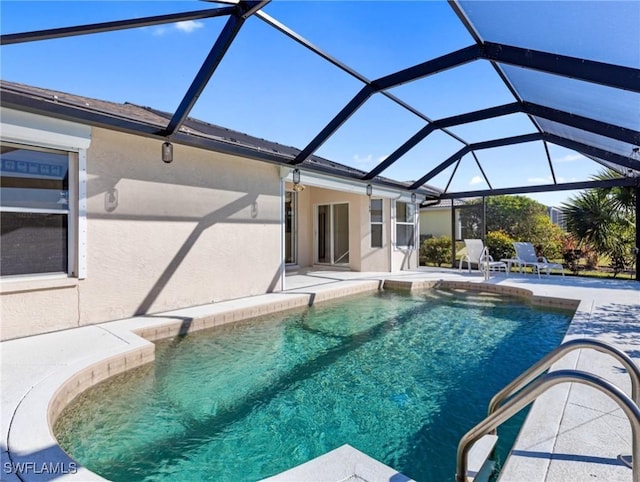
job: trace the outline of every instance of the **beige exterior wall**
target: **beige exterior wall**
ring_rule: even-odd
[[[361,196],[353,194],[310,186],[306,186],[304,190],[298,193],[298,210],[297,214],[298,224],[298,266],[302,268],[313,266],[315,261],[315,245],[316,239],[315,210],[319,204],[332,204],[349,203],[349,243],[350,259],[349,268],[359,271],[360,262],[355,258],[359,257],[360,247],[355,240],[353,233],[360,233],[360,216],[358,206]],[[292,184],[286,183],[286,189],[291,190]]]
[[[361,249],[361,271],[380,271],[385,272],[390,271],[390,258],[389,254],[391,249],[391,201],[388,199],[383,199],[383,231],[382,248],[371,248],[371,231],[370,222],[369,199],[363,196],[360,206],[360,215],[362,220],[360,237]]]
[[[35,334],[65,329],[78,325],[78,299],[79,293],[78,280],[70,278],[64,279],[46,279],[10,283],[11,287],[3,282],[0,300],[0,315],[1,325],[0,336],[2,340]]]
[[[86,275],[80,279],[63,275],[2,279],[0,302],[0,338],[8,339],[139,315],[155,313],[280,290],[282,286],[283,229],[281,219],[283,207],[281,169],[274,165],[174,144],[174,161],[170,165],[161,162],[161,141],[97,128],[92,128],[90,145],[86,152],[87,177],[86,190]],[[343,203],[349,204],[349,269],[356,271],[392,271],[417,267],[417,251],[393,248],[393,200],[385,198],[383,202],[383,248],[371,248],[369,198],[347,186],[345,191],[309,186],[297,196],[298,267],[311,267],[315,261],[315,210],[317,205]]]
[[[383,200],[383,248],[371,248],[369,201],[368,196],[311,186],[306,186],[304,190],[298,193],[298,267],[303,268],[310,267],[315,265],[317,230],[315,224],[316,209],[318,205],[349,203],[350,255],[349,269],[356,271],[369,271],[388,272],[394,270],[408,269],[417,267],[418,259],[416,250],[405,250],[397,249],[392,246],[392,232],[393,228],[392,209],[393,201],[387,198]],[[292,185],[287,182],[286,189],[291,190]]]
[[[279,170],[275,166],[174,144],[174,163],[162,164],[159,141],[93,128],[91,145],[87,152],[87,278],[82,280],[75,279],[3,282],[1,310],[3,339],[127,317],[138,314],[152,313],[279,290],[281,286],[281,206]]]
[[[433,209],[420,211],[420,235],[433,235],[434,237],[443,236],[451,236],[451,208],[438,209],[438,210]]]
[[[315,224],[316,209],[318,205],[348,203],[349,207],[349,241],[350,261],[348,265],[349,269],[356,271],[389,271],[389,253],[390,239],[387,231],[383,233],[383,248],[370,248],[369,201],[368,196],[310,186],[306,186],[304,191],[298,193],[298,266],[302,268],[314,266],[315,262],[315,251],[317,231]],[[384,200],[384,206],[385,228],[390,224],[389,210],[390,200]],[[286,187],[289,191],[292,186],[288,182]]]
[[[314,253],[313,250],[313,211],[311,203],[311,193],[313,188],[307,186],[305,189],[297,194],[298,203],[297,208],[297,266],[302,268],[312,266]],[[291,184],[287,182],[286,189],[291,190]]]
[[[361,265],[360,260],[361,246],[359,240],[362,220],[359,207],[362,196],[355,194],[314,187],[308,187],[310,198],[310,206],[311,210],[305,215],[311,220],[312,231],[310,252],[312,262],[315,261],[315,248],[316,228],[314,224],[316,206],[324,204],[342,204],[347,203],[349,207],[349,268],[355,271],[361,271],[360,267]]]

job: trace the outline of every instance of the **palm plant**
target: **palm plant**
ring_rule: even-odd
[[[616,217],[614,205],[607,196],[603,196],[601,191],[595,190],[589,190],[571,198],[562,207],[565,214],[567,229],[572,234],[582,243],[588,244],[600,251],[605,251],[609,243],[612,232],[612,226]]]
[[[584,246],[588,246],[596,250],[599,254],[609,256],[615,274],[631,266],[633,262],[632,248],[635,240],[635,188],[631,187],[593,188],[571,198],[562,207],[564,211],[568,231]],[[597,180],[612,179],[620,177],[619,173],[610,169],[601,172],[592,178]]]
[[[605,193],[606,193],[616,209],[617,209],[628,215],[635,214],[636,198],[636,189],[632,186],[617,186],[610,188],[600,188]],[[620,178],[621,176],[618,172],[612,169],[605,169],[591,178],[595,180],[607,180]]]

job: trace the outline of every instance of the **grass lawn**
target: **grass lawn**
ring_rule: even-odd
[[[605,265],[600,266],[596,269],[588,269],[583,262],[578,268],[578,272],[574,273],[568,269],[562,259],[550,260],[550,262],[563,264],[565,266],[564,273],[567,276],[571,276],[597,278],[605,278],[614,279],[614,273],[612,269]],[[457,241],[456,244],[456,264],[453,268],[458,268],[459,259],[466,253],[466,249],[464,243]],[[635,270],[629,270],[618,273],[615,277],[615,279],[629,280],[635,279]],[[425,262],[422,258],[420,261],[420,266],[426,266],[437,267],[436,263]],[[609,260],[604,257],[599,260],[605,263]],[[443,263],[441,267],[449,267],[449,263]],[[531,269],[527,267],[527,273],[532,273]],[[556,269],[552,274],[560,274]]]
[[[600,268],[597,270],[581,270],[576,274],[573,273],[566,269],[564,274],[581,277],[604,278],[614,278],[613,271],[609,268]],[[619,272],[615,277],[617,279],[635,279],[635,272],[633,271]]]
[[[574,273],[565,267],[564,272],[566,276],[586,277],[597,278],[607,278],[611,279],[615,276],[612,269],[601,265],[597,270],[589,270],[582,266],[577,273]],[[635,271],[627,271],[618,273],[614,279],[630,280],[635,278]],[[421,266],[437,267],[435,263],[421,263]],[[555,276],[560,274],[558,270],[552,272]],[[443,263],[442,267],[449,267],[449,263]],[[530,268],[526,268],[526,273],[530,273],[532,272]],[[457,270],[457,263],[455,267]]]

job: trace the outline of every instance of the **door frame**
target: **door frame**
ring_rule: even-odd
[[[349,216],[350,204],[348,201],[338,201],[336,202],[326,202],[318,203],[313,205],[313,227],[314,237],[313,256],[314,264],[324,265],[329,266],[346,267],[350,266],[350,262],[335,263],[335,253],[334,222],[334,205],[347,205],[347,215]],[[323,262],[319,261],[319,224],[319,206],[330,206],[329,212],[330,216],[329,224],[330,232],[329,238],[331,246],[331,262]],[[350,251],[350,218],[348,216],[347,233],[347,240],[349,247],[348,254]]]

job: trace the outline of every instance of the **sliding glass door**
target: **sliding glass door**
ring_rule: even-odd
[[[316,263],[342,265],[348,265],[349,261],[349,207],[347,202],[340,204],[331,204],[317,205],[316,210]]]

